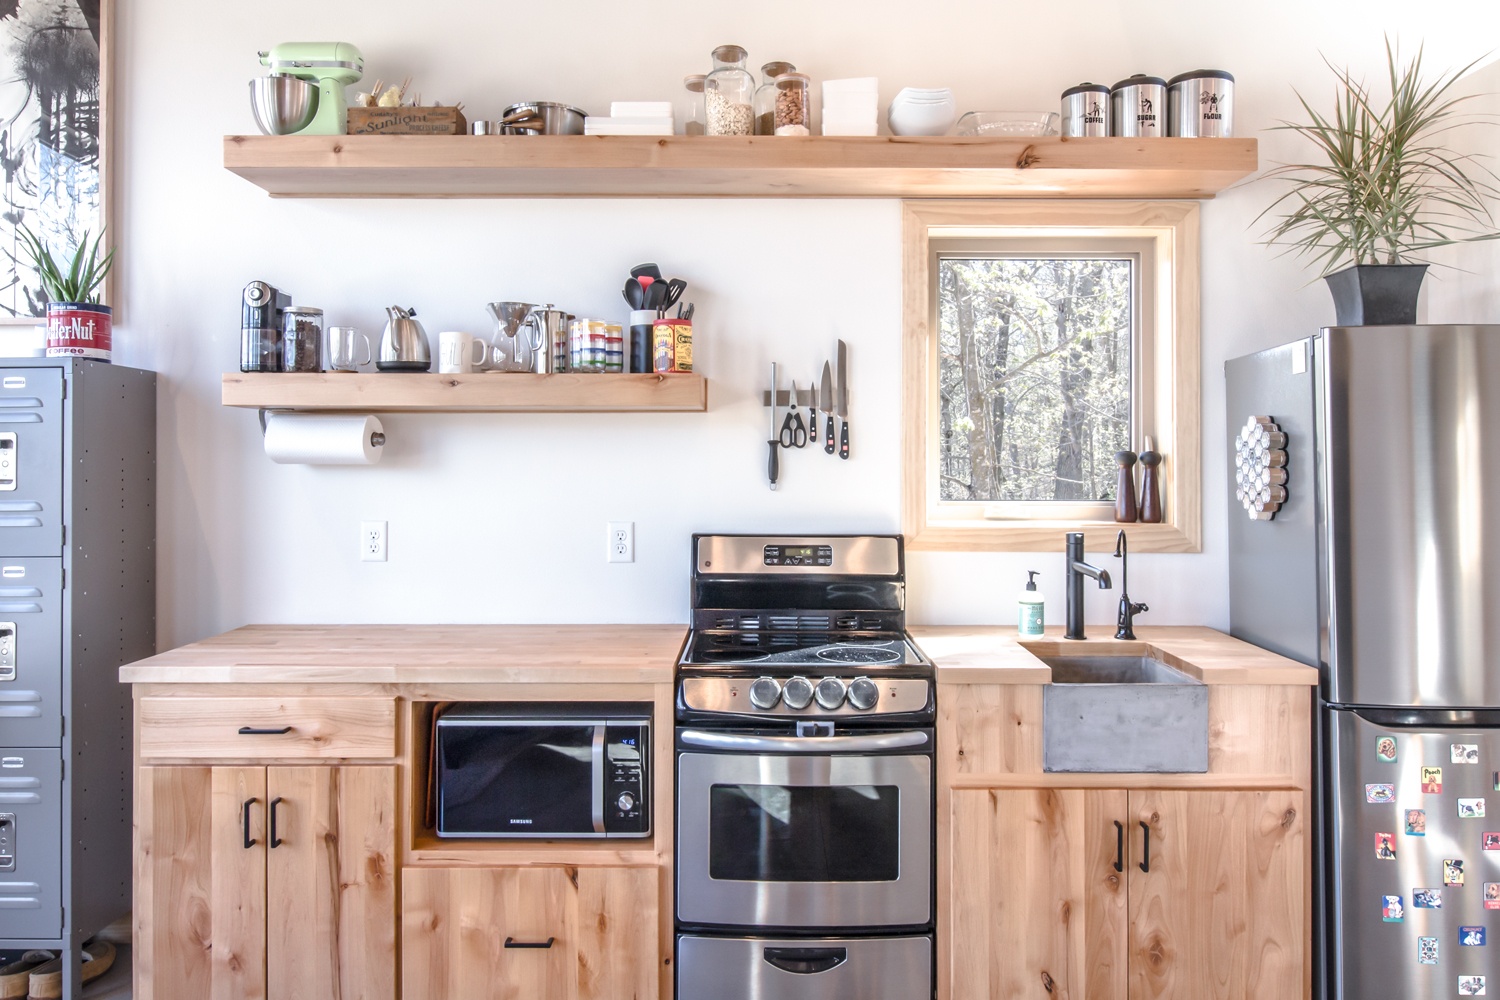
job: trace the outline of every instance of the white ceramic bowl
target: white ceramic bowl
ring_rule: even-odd
[[[888,124],[893,134],[900,136],[938,136],[946,134],[952,126],[956,117],[956,105],[950,90],[943,88],[935,90],[925,90],[914,88],[904,88],[893,100],[888,110]]]

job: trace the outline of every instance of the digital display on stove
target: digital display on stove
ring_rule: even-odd
[[[785,545],[764,545],[763,563],[767,566],[832,566],[833,559],[831,546],[823,545],[816,546],[810,545],[793,546]]]

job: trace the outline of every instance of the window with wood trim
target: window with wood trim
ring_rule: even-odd
[[[1193,203],[1079,202],[908,202],[905,207],[905,425],[903,521],[909,547],[1014,551],[1060,549],[1066,531],[1084,530],[1096,546],[1113,537],[1117,474],[1116,451],[1141,451],[1148,437],[1162,456],[1163,523],[1131,526],[1132,547],[1143,552],[1200,550],[1197,205]]]

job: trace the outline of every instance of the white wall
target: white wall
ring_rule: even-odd
[[[962,108],[1052,108],[1066,85],[1213,66],[1236,74],[1238,131],[1261,136],[1262,164],[1297,156],[1283,135],[1259,130],[1296,112],[1292,86],[1321,99],[1333,90],[1317,53],[1378,75],[1383,31],[1412,45],[1425,38],[1433,67],[1471,60],[1500,36],[1500,7],[1488,0],[1422,6],[1384,0],[1218,4],[1084,0],[1069,5],[941,0],[921,5],[835,0],[724,5],[676,0],[494,5],[436,0],[416,8],[388,0],[206,4],[175,0],[118,3],[118,214],[124,313],[116,334],[117,360],[160,371],[159,643],[165,648],[249,622],[683,622],[691,531],[891,531],[899,529],[899,206],[895,201],[583,200],[393,201],[275,200],[221,168],[221,136],[253,130],[245,92],[259,49],[285,40],[345,39],[363,49],[369,77],[412,78],[425,99],[463,100],[472,116],[492,116],[514,99],[556,99],[602,112],[611,99],[675,98],[682,75],[706,70],[708,50],[726,40],[746,45],[755,64],[784,57],[818,78],[879,74],[884,102],[902,85],[952,85]],[[646,258],[688,278],[698,313],[695,359],[710,380],[710,412],[696,415],[405,415],[386,418],[391,444],[378,468],[276,467],[262,455],[254,413],[218,406],[219,376],[237,365],[238,294],[247,281],[260,277],[376,336],[388,303],[415,305],[428,331],[488,328],[482,304],[492,299],[551,300],[581,314],[617,313],[625,270]],[[1333,319],[1328,295],[1303,266],[1259,246],[1249,224],[1271,194],[1251,184],[1204,205],[1203,221],[1205,543],[1202,555],[1137,557],[1132,594],[1153,606],[1146,622],[1226,625],[1222,361],[1305,334]],[[773,359],[801,378],[813,377],[838,336],[851,343],[853,459],[843,464],[811,449],[788,457],[777,493],[764,488],[766,414],[754,401]],[[1024,568],[1039,568],[1055,620],[1061,616],[1061,555],[921,555],[910,557],[912,620],[930,622],[1011,621]],[[1472,248],[1456,259],[1479,275],[1430,285],[1425,315],[1436,322],[1496,318],[1495,250]],[[637,563],[605,565],[605,521],[636,521]],[[357,561],[357,521],[390,520],[390,562]],[[1092,593],[1089,618],[1109,622],[1117,594]]]

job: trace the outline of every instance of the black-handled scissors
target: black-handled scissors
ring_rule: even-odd
[[[808,439],[808,432],[798,409],[795,382],[792,382],[788,411],[780,429],[779,442],[783,448],[802,448],[806,446]]]

